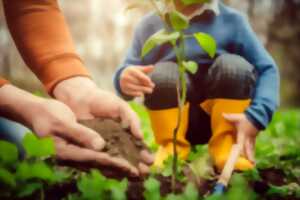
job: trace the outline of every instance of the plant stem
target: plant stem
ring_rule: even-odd
[[[45,199],[44,188],[42,185],[41,191],[39,192],[41,192],[40,195],[40,200],[44,200]]]
[[[173,169],[172,178],[172,191],[175,192],[176,187],[176,183],[178,164],[177,140],[177,136],[179,131],[183,113],[183,108],[186,100],[187,94],[187,90],[185,74],[186,71],[184,65],[183,66],[183,61],[185,61],[185,36],[183,31],[180,31],[179,45],[177,46],[176,42],[172,43],[176,56],[179,71],[179,75],[176,86],[177,92],[178,110],[179,110],[177,119],[177,123],[173,133],[173,154],[172,171]],[[161,19],[167,32],[171,29],[170,28],[166,21],[163,11],[161,11],[157,4],[154,0],[150,0],[150,2],[157,12]]]
[[[163,10],[162,12],[159,7],[155,1],[156,0],[150,0],[151,5],[153,6],[161,19],[164,26],[167,31],[171,29],[170,28],[168,24],[167,22],[166,24],[166,20],[165,18]]]
[[[177,123],[175,128],[173,132],[173,156],[172,169],[173,173],[172,174],[172,178],[171,187],[173,192],[175,192],[176,188],[176,182],[177,172],[178,164],[177,166],[178,160],[177,143],[177,135],[180,128],[180,123],[182,115],[181,114],[181,110],[179,106],[179,110],[177,119]],[[176,85],[177,93],[177,97],[178,105],[180,105],[180,87],[179,80]]]
[[[177,140],[177,136],[179,131],[183,113],[183,109],[186,99],[187,94],[187,90],[185,74],[185,68],[182,64],[185,58],[184,34],[185,33],[181,32],[180,32],[179,48],[176,44],[173,44],[174,49],[176,56],[179,69],[179,75],[176,86],[177,91],[178,111],[179,109],[177,120],[177,124],[174,130],[173,135],[173,160],[172,171],[173,169],[172,178],[172,184],[171,182],[172,191],[175,192],[176,188],[176,183],[178,164]]]
[[[165,18],[163,13],[160,9],[155,1],[156,0],[150,0],[151,5],[153,6],[162,20],[164,22],[165,22]]]

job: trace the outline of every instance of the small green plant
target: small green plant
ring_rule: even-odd
[[[145,189],[142,198],[149,200],[167,200],[171,199],[188,200],[192,199],[207,200],[222,200],[245,199],[251,200],[258,199],[300,199],[300,189],[299,182],[300,172],[299,155],[300,111],[297,110],[277,112],[273,121],[268,129],[259,135],[257,142],[257,168],[235,175],[231,181],[229,189],[224,195],[199,196],[196,187],[185,179],[181,184],[185,186],[182,193],[173,193],[162,196],[160,194],[161,186],[161,182],[151,176],[143,183]],[[119,200],[127,199],[127,193],[136,191],[126,190],[129,184],[126,179],[121,181],[104,177],[98,170],[92,170],[89,172],[79,172],[71,168],[58,166],[53,157],[55,153],[53,141],[49,138],[39,139],[33,134],[27,134],[23,141],[23,144],[27,153],[24,160],[18,159],[18,151],[15,145],[4,141],[0,141],[0,199],[51,199],[48,194],[53,192],[53,188],[59,188],[72,183],[73,189],[65,191],[61,195],[63,199],[72,200],[108,199]],[[207,146],[195,146],[186,164],[190,167],[195,165],[194,169],[198,170],[196,174],[205,180],[213,181],[214,175],[210,175],[211,169],[207,159]],[[161,172],[154,175],[164,175],[168,177],[172,174],[172,157],[167,162],[167,167]],[[253,189],[254,183],[259,183],[265,185],[265,192],[257,191],[259,193],[254,193]],[[280,182],[274,182],[264,175],[265,172],[272,174]],[[181,172],[182,166],[179,161],[178,171]],[[182,179],[182,173],[178,173],[178,179]],[[271,171],[276,169],[275,173]]]
[[[99,171],[95,170],[91,170],[91,172],[87,174],[82,174],[80,178],[77,183],[77,187],[79,192],[79,194],[73,194],[69,195],[67,199],[70,200],[92,200],[96,199],[111,200],[126,200],[127,198],[126,193],[128,185],[128,183],[127,179],[121,180],[123,181],[118,181],[114,179],[109,179],[103,176]]]
[[[188,183],[184,190],[182,194],[176,194],[172,193],[164,197],[163,198],[160,194],[160,182],[155,179],[156,178],[150,177],[144,182],[145,193],[144,191],[144,194],[145,200],[197,200],[200,198],[197,190],[194,185],[195,184],[189,183]]]
[[[23,161],[18,159],[18,151],[15,145],[4,141],[0,141],[0,192],[0,197],[5,198],[13,196],[19,198],[30,196],[40,190],[40,199],[44,199],[44,188],[56,184],[66,181],[71,175],[70,171],[62,170],[64,169],[57,170],[54,166],[49,164],[49,158],[55,154],[54,145],[52,139],[48,138],[41,139],[37,139],[35,135],[28,133],[22,142],[26,152],[26,157]]]
[[[195,61],[186,59],[185,50],[185,41],[188,39],[195,39],[201,48],[212,58],[214,58],[216,51],[217,46],[215,41],[213,37],[205,33],[199,32],[189,35],[185,34],[185,30],[189,28],[189,19],[184,15],[177,10],[175,5],[174,0],[150,0],[148,1],[157,14],[161,19],[164,25],[163,29],[152,35],[145,43],[142,49],[141,55],[143,59],[147,55],[156,47],[167,43],[171,44],[174,51],[176,55],[179,72],[179,77],[177,83],[177,97],[179,112],[178,116],[177,125],[174,130],[173,139],[173,147],[174,145],[173,154],[173,181],[172,179],[173,190],[175,190],[175,186],[177,170],[177,165],[178,155],[176,145],[177,147],[177,136],[182,116],[183,107],[186,102],[187,93],[186,76],[185,77],[186,72],[194,74],[198,71],[198,65]],[[209,0],[180,0],[184,5],[188,5],[196,3],[203,3],[211,1]]]

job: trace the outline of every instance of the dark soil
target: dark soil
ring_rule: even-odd
[[[257,193],[264,197],[264,199],[269,200],[300,200],[300,199],[295,197],[296,196],[289,196],[283,197],[276,195],[272,196],[268,196],[267,193],[270,188],[270,185],[281,186],[282,186],[287,184],[285,177],[285,175],[283,171],[278,169],[271,168],[269,169],[260,170],[260,176],[262,177],[262,181],[256,181],[250,184],[256,193]]]
[[[80,123],[94,130],[99,133],[106,142],[105,149],[102,151],[106,152],[112,156],[116,157],[120,157],[125,159],[129,161],[132,165],[137,166],[140,161],[140,153],[143,149],[147,149],[147,148],[142,141],[137,139],[132,135],[128,129],[122,129],[121,124],[109,119],[93,119],[95,120],[81,121]]]
[[[111,155],[111,156],[124,158],[134,165],[137,166],[140,161],[140,151],[147,148],[142,142],[133,137],[130,133],[130,131],[121,127],[120,123],[110,120],[94,119],[96,120],[82,121],[80,123],[98,132],[106,141],[106,145],[104,151]],[[99,164],[93,163],[62,162],[61,164],[71,166],[81,170],[87,171],[92,168],[98,168],[106,177],[121,179],[125,177],[129,178],[129,185],[127,193],[128,200],[143,200],[144,186],[144,178],[133,178],[128,176],[119,170],[112,167],[99,166]],[[273,169],[260,170],[260,175],[263,180],[250,183],[251,187],[266,200],[299,200],[294,197],[288,197],[268,196],[267,192],[270,187],[269,184],[280,186],[286,184],[285,175],[281,170]],[[53,187],[50,187],[45,190],[45,200],[60,200],[69,194],[77,191],[75,180],[61,185],[57,185]],[[190,179],[190,176],[185,172],[186,177],[191,181],[197,183],[199,194],[204,195],[210,193],[216,181],[197,180]],[[164,177],[160,175],[155,178],[161,182],[161,195],[164,196],[171,193],[171,177]],[[185,185],[181,182],[177,182],[176,187],[176,192],[181,193],[184,189]],[[39,199],[39,193],[28,199]]]
[[[260,171],[260,175],[265,182],[276,186],[281,186],[286,184],[285,175],[283,171],[278,169],[276,169],[270,168],[272,169],[268,169],[262,170]]]
[[[131,134],[129,129],[122,128],[121,124],[115,121],[108,119],[94,119],[92,120],[80,121],[81,124],[86,126],[94,130],[101,135],[106,142],[106,147],[101,151],[107,153],[113,157],[123,158],[133,165],[137,167],[141,159],[140,154],[142,150],[149,150],[146,146],[142,141],[137,139]],[[87,171],[92,168],[96,168],[100,170],[105,177],[121,179],[125,177],[133,178],[119,169],[112,166],[102,166],[98,163],[90,162],[86,163],[70,161],[59,161],[59,165],[74,167],[78,169],[83,171]]]

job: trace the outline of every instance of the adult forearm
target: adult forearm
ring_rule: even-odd
[[[6,84],[0,88],[0,116],[19,122],[27,126],[30,126],[30,119],[37,111],[37,105],[41,104],[43,100],[40,98],[33,95],[14,86],[9,84]]]
[[[42,82],[45,86],[49,93],[51,93],[56,84],[62,81],[75,76],[88,76],[88,73],[78,55],[76,54],[71,35],[63,15],[60,10],[56,0],[28,0],[24,1],[16,0],[4,0],[4,9],[8,26],[12,36],[21,55],[26,63]]]

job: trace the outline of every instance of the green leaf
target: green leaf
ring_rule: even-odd
[[[188,5],[202,3],[206,3],[212,1],[210,0],[181,0],[181,1],[184,5]]]
[[[270,188],[267,193],[268,196],[277,196],[282,197],[298,195],[297,196],[300,194],[300,187],[298,183],[289,183],[288,185],[278,186],[270,185]]]
[[[189,21],[186,16],[179,12],[175,10],[174,10],[169,13],[169,19],[173,29],[177,31],[181,31],[187,29],[189,25]]]
[[[168,194],[164,200],[188,200],[184,198],[183,195],[178,195],[171,193],[172,194]]]
[[[160,194],[160,182],[155,179],[156,178],[150,177],[144,182],[144,187],[145,189],[144,194],[145,200],[159,200],[161,199]]]
[[[43,187],[42,183],[25,183],[27,184],[23,184],[25,185],[21,187],[20,188],[17,193],[17,197],[22,198],[32,195],[35,191],[39,190]]]
[[[212,58],[215,56],[216,52],[217,46],[216,42],[214,38],[208,34],[204,33],[195,33],[194,36],[201,48]]]
[[[82,198],[77,194],[69,194],[66,199],[67,200],[82,200]]]
[[[33,157],[47,157],[55,155],[55,150],[54,143],[53,139],[49,138],[38,139],[34,134],[32,134],[28,133],[30,134],[26,134],[23,140],[23,145],[25,149],[26,153],[26,156],[30,158]]]
[[[5,165],[10,165],[15,164],[18,160],[18,151],[16,146],[15,145],[5,141],[0,141],[0,163],[1,163]]]
[[[240,174],[234,174],[231,180],[231,186],[228,191],[226,195],[227,197],[227,199],[236,199],[251,200],[255,199],[255,194],[253,190],[249,186],[246,179]]]
[[[67,169],[56,169],[55,171],[54,169],[53,178],[53,182],[58,183],[62,183],[69,179],[70,178],[72,174],[70,170],[69,172]]]
[[[216,194],[212,194],[214,195],[211,195],[205,198],[205,200],[225,200],[227,199],[223,196],[225,195]]]
[[[92,170],[90,174],[87,174],[83,175],[77,184],[77,188],[78,188],[82,195],[83,199],[87,199],[91,200],[96,199],[103,199],[103,198],[105,195],[105,191],[106,179],[100,172],[96,170]]]
[[[51,168],[44,162],[40,161],[41,162],[34,163],[32,164],[25,161],[21,163],[20,163],[17,169],[16,175],[18,179],[24,181],[32,179],[36,179],[48,181],[53,181],[53,172]]]
[[[151,36],[145,43],[142,49],[141,56],[143,58],[154,48],[165,43],[175,43],[178,39],[180,36],[179,32],[173,32],[169,33],[164,30],[161,30]]]
[[[120,182],[116,180],[112,179],[109,179],[106,185],[107,185],[107,189],[111,192],[111,200],[125,200],[127,199],[127,195],[126,192],[128,187],[128,183],[127,179],[125,179]]]
[[[4,183],[4,184],[9,186],[13,188],[16,186],[16,183],[14,175],[6,169],[0,167],[0,183]]]
[[[253,168],[255,169],[245,171],[244,173],[243,171],[244,176],[249,180],[254,181],[261,181],[262,179],[257,168]]]
[[[198,64],[196,62],[192,61],[185,61],[182,63],[186,70],[192,74],[196,74],[198,70]]]
[[[197,190],[195,186],[193,186],[195,185],[191,183],[187,183],[189,184],[187,185],[183,194],[184,195],[184,199],[192,200],[196,200],[199,199],[198,191]]]
[[[209,154],[207,153],[197,158],[196,158],[192,161],[188,165],[192,171],[194,175],[198,178],[209,180],[211,180],[213,179],[215,175],[214,170],[213,163]]]

